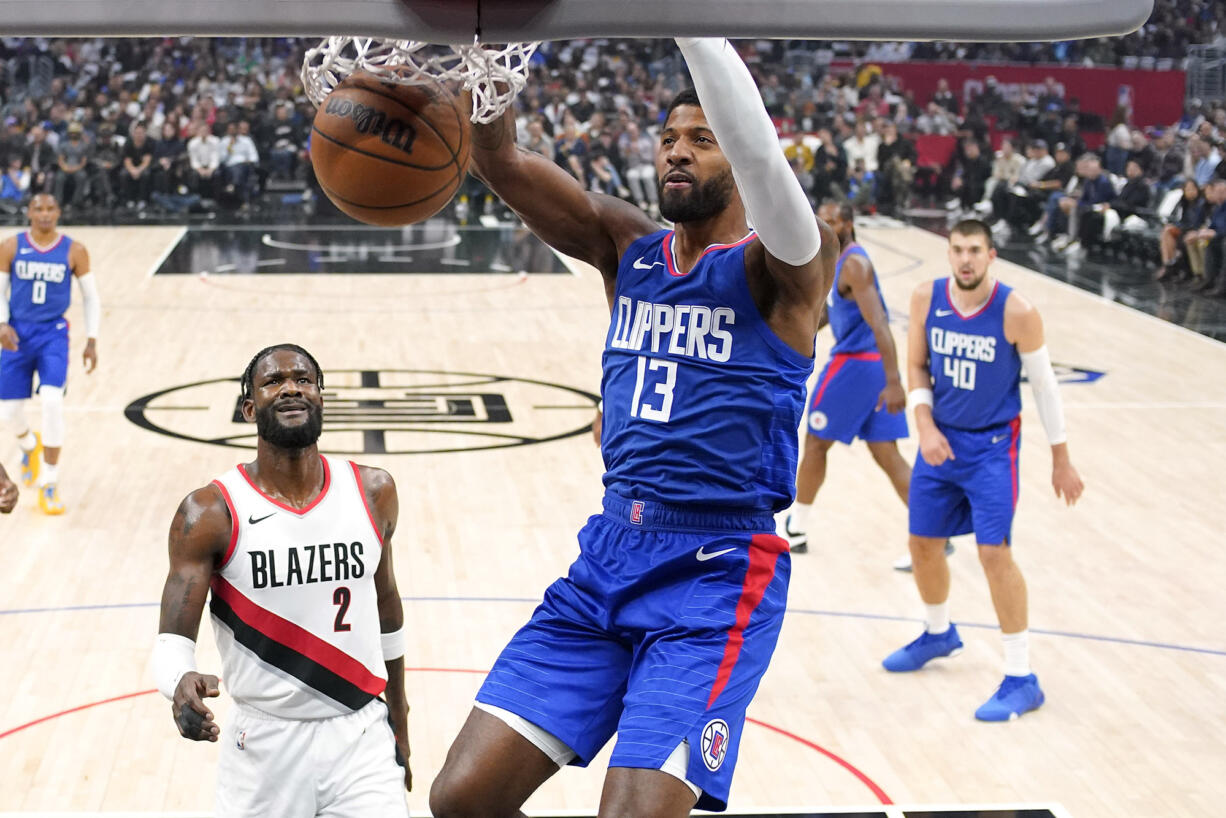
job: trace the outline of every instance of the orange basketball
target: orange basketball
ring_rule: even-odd
[[[419,222],[438,212],[451,200],[468,170],[471,148],[468,119],[453,95],[440,85],[403,85],[382,81],[367,72],[358,72],[345,79],[325,99],[315,115],[310,150],[312,163],[321,188],[339,209],[363,223],[393,226]]]

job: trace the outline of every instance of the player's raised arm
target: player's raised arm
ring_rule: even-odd
[[[784,287],[800,287],[802,299],[815,304],[825,297],[824,265],[819,255],[823,237],[811,207],[780,146],[776,130],[763,105],[755,82],[734,48],[724,38],[676,38],[690,70],[702,110],[730,166],[750,220],[766,252],[766,268]]]
[[[906,397],[901,381],[897,351],[879,293],[874,283],[872,267],[864,256],[851,255],[844,261],[841,276],[849,285],[854,299],[861,314],[873,333],[876,345],[880,353],[887,383],[879,398],[878,409],[883,405],[893,414],[905,410]]]
[[[614,278],[622,250],[636,239],[660,228],[632,204],[607,195],[588,192],[576,178],[545,157],[517,146],[514,110],[509,110],[490,124],[473,124],[472,172],[490,187],[524,222],[531,231],[556,250],[594,265],[607,278]]]
[[[1033,393],[1042,424],[1052,449],[1052,484],[1057,497],[1062,497],[1069,506],[1075,504],[1084,490],[1084,485],[1069,456],[1063,406],[1058,384],[1046,345],[1042,320],[1038,311],[1016,293],[1011,293],[1005,309],[1005,338],[1016,346]]]
[[[359,466],[361,483],[372,512],[373,519],[380,532],[382,548],[380,561],[376,570],[375,579],[383,654],[387,672],[387,685],[384,692],[398,749],[404,760],[406,789],[411,790],[412,782],[408,725],[409,708],[405,686],[404,655],[405,651],[404,614],[393,567],[392,540],[398,518],[398,497],[394,481],[389,473],[381,469]]]
[[[213,571],[227,553],[234,528],[225,501],[218,487],[209,485],[190,494],[183,500],[173,520],[169,537],[170,567],[161,598],[159,630],[152,657],[152,670],[158,690],[172,702],[172,713],[181,735],[192,740],[218,741],[219,728],[202,699],[219,695],[219,681],[216,676],[197,673],[195,661],[195,642]]]

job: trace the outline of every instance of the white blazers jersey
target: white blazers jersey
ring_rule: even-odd
[[[322,457],[325,479],[321,495],[306,508],[296,509],[269,498],[254,486],[241,464],[214,482],[224,495],[233,523],[228,553],[212,577],[210,611],[222,660],[222,681],[236,701],[278,717],[297,719],[326,718],[357,711],[381,693],[386,683],[374,576],[381,557],[382,539],[367,505],[355,463]]]

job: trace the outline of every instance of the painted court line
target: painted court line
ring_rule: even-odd
[[[1031,627],[1029,632],[1042,635],[1118,644],[1129,646],[1168,650],[1216,656],[1226,656],[1226,649],[1087,633]],[[9,616],[99,610],[142,608],[158,607],[158,602],[135,602],[131,603],[110,603],[32,608],[0,609],[0,616]],[[789,614],[897,622],[917,623],[923,621],[910,616],[861,612],[794,608],[787,610]],[[459,597],[437,596],[402,596],[402,602],[469,602],[535,604],[540,602],[539,597]],[[1000,627],[995,623],[979,623],[958,621],[959,627],[996,630]]]

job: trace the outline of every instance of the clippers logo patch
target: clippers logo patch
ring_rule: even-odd
[[[710,771],[715,772],[721,767],[726,755],[730,734],[728,725],[721,719],[714,719],[705,726],[702,735],[702,757],[705,765]]]
[[[825,429],[828,424],[828,418],[821,410],[814,410],[809,415],[809,427],[815,431],[820,431]]]
[[[638,525],[641,525],[643,521],[643,517],[644,503],[641,501],[633,501],[631,506],[630,519],[631,523]]]

